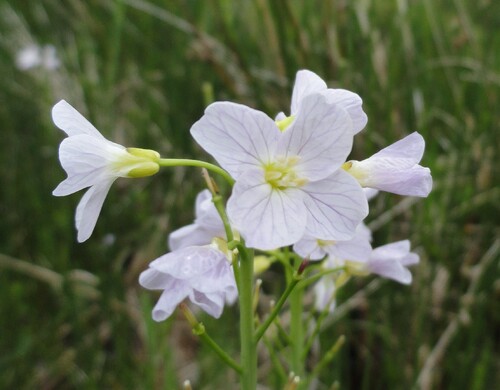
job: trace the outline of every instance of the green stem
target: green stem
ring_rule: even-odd
[[[303,352],[303,358],[305,359],[321,329],[322,322],[326,318],[329,313],[329,308],[335,299],[336,295],[335,292],[329,299],[324,310],[320,314],[317,320],[313,331],[308,339],[305,344]]]
[[[292,355],[291,368],[296,375],[302,378],[304,373],[303,360],[302,361],[303,351],[304,333],[302,317],[303,311],[303,288],[298,288],[293,290],[290,296],[290,311],[291,315],[290,326],[290,337],[292,340]]]
[[[255,334],[255,344],[259,341],[264,334],[267,329],[274,320],[279,313],[282,307],[293,290],[302,278],[296,273],[295,273],[292,280],[288,285],[286,289],[278,301],[270,314],[262,324],[260,325]]]
[[[313,378],[318,376],[321,372],[335,357],[338,353],[340,349],[344,344],[346,339],[344,335],[341,335],[330,349],[328,350],[320,361],[316,366],[313,371],[311,377]]]
[[[213,202],[215,207],[219,214],[223,223],[228,243],[233,241],[234,239],[233,232],[224,206],[222,197],[219,195],[213,195],[212,202]]]
[[[231,186],[234,184],[234,180],[226,171],[219,167],[213,164],[208,163],[203,161],[188,159],[169,159],[161,158],[156,162],[161,166],[165,167],[176,166],[189,166],[205,168],[218,174],[222,176]]]
[[[241,375],[243,369],[207,334],[203,323],[198,322],[194,315],[185,303],[181,303],[179,306],[185,317],[190,324],[195,335],[199,336],[201,340],[215,352],[221,359],[223,361]]]
[[[205,332],[204,326],[200,323],[203,328],[203,333],[198,333],[197,329],[194,329],[193,332],[200,337],[203,342],[207,345],[229,366],[234,369],[237,373],[242,374],[242,369],[240,365],[235,361]]]
[[[300,287],[304,289],[324,276],[327,275],[341,271],[345,270],[345,266],[341,266],[339,267],[326,269],[315,274],[303,280],[300,286]]]
[[[240,268],[239,293],[240,315],[240,332],[241,354],[241,364],[243,371],[241,375],[241,382],[242,390],[255,390],[257,381],[257,360],[256,345],[254,342],[254,315],[252,306],[253,296],[253,251],[241,246],[239,247],[240,255]]]
[[[263,340],[264,344],[266,347],[268,351],[271,361],[273,365],[274,369],[273,371],[277,374],[281,383],[285,383],[287,379],[287,375],[280,360],[280,359],[277,354],[276,347],[266,338],[268,337],[264,337]]]
[[[212,200],[217,211],[222,220],[226,235],[228,245],[228,249],[233,250],[234,248],[229,244],[234,242],[234,236],[226,211],[224,205],[223,200],[221,196],[213,192],[212,196]],[[231,261],[236,283],[239,290],[239,282],[240,278],[239,273],[239,265],[236,259],[236,255],[232,251],[232,261]]]

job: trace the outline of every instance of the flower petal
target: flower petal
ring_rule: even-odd
[[[216,236],[221,236],[224,232],[224,227],[220,216],[218,213],[212,200],[212,196],[209,190],[206,189],[199,193],[196,199],[195,213],[196,215],[195,224],[199,225],[200,227],[213,232],[214,233],[212,238]]]
[[[411,245],[409,240],[403,240],[383,245],[374,249],[372,253],[372,258],[377,259],[397,259],[403,256],[408,253],[409,253],[410,249],[410,245]]]
[[[115,178],[110,179],[112,180],[104,180],[93,185],[84,195],[77,206],[75,218],[76,227],[78,232],[77,238],[78,242],[84,242],[89,238],[93,231],[106,196]]]
[[[200,292],[209,294],[223,291],[224,292],[228,292],[236,289],[236,285],[233,271],[224,253],[217,250],[218,254],[217,262],[214,263],[213,266],[206,270],[203,274],[197,275],[190,279],[190,285],[196,290]]]
[[[258,249],[267,250],[293,244],[301,238],[304,232],[306,217],[302,192],[295,189],[275,190],[268,184],[264,182],[263,173],[257,170],[253,170],[245,173],[241,180],[237,181],[233,189],[233,193],[228,201],[227,208],[228,215],[233,225],[245,238],[247,246]]]
[[[368,263],[368,267],[371,272],[379,275],[399,282],[403,284],[410,284],[412,280],[412,276],[410,271],[406,268],[397,260],[388,259],[386,260],[373,260]]]
[[[338,105],[348,112],[353,124],[353,133],[356,134],[360,132],[367,124],[368,118],[362,107],[362,99],[356,93],[342,89],[328,89],[322,93],[327,97],[329,103],[333,103]]]
[[[379,191],[377,189],[369,188],[363,188],[364,191],[368,201],[374,198],[378,195]]]
[[[208,246],[189,246],[191,247],[182,248],[173,252],[167,253],[151,262],[149,266],[163,273],[171,275],[175,278],[184,280],[191,279],[206,273],[220,261],[221,252]]]
[[[432,189],[433,181],[429,168],[423,167],[419,165],[415,165],[411,168],[403,169],[395,165],[395,159],[377,158],[369,161],[367,160],[359,162],[357,167],[353,164],[356,169],[363,172],[360,181],[361,185],[400,195],[424,197],[427,197]]]
[[[369,160],[378,158],[397,159],[397,164],[400,169],[406,168],[410,168],[416,164],[419,163],[423,155],[425,147],[425,142],[422,136],[417,132],[413,132],[413,133],[383,149],[369,158]]]
[[[192,126],[191,133],[200,146],[213,156],[223,168],[236,178],[244,171],[253,167],[268,163],[274,155],[280,131],[273,120],[263,113],[243,105],[227,102],[217,102],[208,106],[203,117]]]
[[[312,94],[304,98],[295,120],[285,132],[279,143],[278,155],[287,156],[300,156],[297,166],[309,180],[320,180],[331,174],[344,163],[352,148],[353,139],[351,119],[345,110],[336,105],[328,103],[322,94]]]
[[[403,240],[381,246],[374,249],[371,256],[374,259],[398,259],[403,265],[407,266],[417,264],[419,261],[419,257],[417,254],[410,252],[410,245],[411,245],[409,240]]]
[[[357,235],[353,239],[345,241],[336,241],[336,243],[325,248],[329,255],[346,261],[367,262],[370,256],[372,249],[369,240],[363,238]]]
[[[210,244],[214,236],[212,231],[202,228],[198,225],[195,224],[191,224],[180,228],[170,233],[168,240],[168,244],[171,251],[176,251],[183,248],[190,246],[197,246],[206,245]]]
[[[208,294],[200,292],[196,290],[192,290],[189,295],[189,299],[195,304],[197,305],[207,313],[215,318],[219,318],[222,313],[225,301],[224,298],[224,294],[220,292]]]
[[[55,125],[65,132],[68,136],[72,136],[80,134],[86,134],[99,139],[104,139],[101,133],[85,118],[74,108],[64,100],[60,100],[52,109],[52,118]]]
[[[318,244],[318,240],[310,236],[307,235],[293,245],[293,251],[303,258],[307,258],[311,260],[319,260],[326,256],[327,254],[323,247]]]
[[[287,118],[285,114],[283,113],[285,112],[280,112],[276,115],[275,119],[275,123],[277,121],[283,120]]]
[[[308,70],[301,70],[297,72],[297,73],[293,90],[292,94],[291,105],[291,115],[295,115],[299,109],[301,103],[304,98],[309,95],[316,92],[320,92],[326,90],[327,86],[325,82],[316,74]]]
[[[365,194],[355,179],[342,170],[338,170],[332,175],[320,181],[310,183],[302,188],[305,195],[305,203],[307,211],[307,223],[306,230],[309,235],[324,240],[348,240],[355,234],[356,228],[359,224],[368,214],[368,205]]]
[[[99,139],[86,135],[77,135],[64,139],[61,143],[59,150],[59,158],[62,166],[68,176],[52,193],[56,196],[64,196],[81,190],[107,178],[111,178],[119,174],[113,175],[112,170],[113,163],[121,154],[126,154],[125,148],[104,139]]]
[[[157,303],[153,309],[153,319],[158,322],[166,320],[173,312],[176,308],[185,298],[189,296],[190,288],[182,281],[175,281],[170,288],[165,290],[161,295]]]
[[[161,272],[153,268],[149,268],[140,273],[139,280],[139,284],[143,287],[150,290],[162,290],[171,288],[172,283],[176,283],[176,279],[173,278],[169,275]]]

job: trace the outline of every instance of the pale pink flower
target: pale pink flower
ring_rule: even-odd
[[[429,168],[423,167],[418,164],[422,157],[425,146],[425,141],[419,133],[414,132],[401,140],[385,148],[367,159],[360,161],[353,160],[345,163],[343,167],[349,173],[358,180],[362,187],[367,187],[402,195],[425,197],[429,194],[432,188],[432,178]]]
[[[140,274],[139,283],[145,288],[152,290],[162,290],[162,294],[153,310],[153,320],[162,321],[168,318],[179,304],[186,298],[213,317],[220,318],[225,302],[233,302],[237,296],[237,289],[232,268],[225,254],[212,246],[189,246],[164,255],[150,263],[149,268]]]

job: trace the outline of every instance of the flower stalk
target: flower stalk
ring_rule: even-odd
[[[239,287],[240,323],[241,367],[242,365],[241,384],[242,390],[255,390],[257,381],[257,361],[256,344],[254,341],[255,326],[254,325],[253,297],[253,251],[240,245],[240,260]]]
[[[220,175],[232,186],[234,183],[234,179],[223,169],[213,164],[202,161],[191,159],[170,159],[162,158],[158,160],[158,164],[163,167],[188,166],[205,168],[211,171]]]
[[[185,303],[181,303],[179,307],[186,319],[192,327],[193,334],[197,335],[200,339],[216,353],[222,361],[226,363],[230,367],[240,374],[242,373],[242,369],[240,365],[236,362],[207,334],[205,327],[202,323],[197,321],[196,317]]]

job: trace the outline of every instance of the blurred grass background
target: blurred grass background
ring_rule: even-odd
[[[52,197],[51,192],[65,176],[56,154],[63,134],[51,123],[50,109],[59,100],[64,98],[90,119],[108,138],[125,145],[156,149],[165,157],[206,157],[189,136],[189,129],[211,100],[232,100],[258,108],[271,115],[288,108],[296,70],[306,68],[318,73],[331,86],[356,91],[363,99],[370,123],[355,140],[354,158],[361,159],[417,129],[427,141],[423,164],[431,168],[436,186],[428,199],[412,199],[383,194],[374,201],[369,219],[378,245],[409,237],[423,260],[414,270],[415,282],[409,287],[386,281],[358,279],[343,291],[338,312],[325,327],[320,345],[330,345],[343,333],[348,339],[340,354],[322,374],[316,388],[327,389],[337,379],[342,389],[493,389],[500,381],[499,163],[500,85],[500,2],[493,0],[288,1],[284,0],[229,1],[225,0],[8,1],[0,0],[0,388],[63,388],[174,389],[189,378],[196,389],[235,388],[235,379],[191,334],[180,317],[161,324],[152,323],[150,313],[155,297],[138,287],[137,277],[150,261],[165,252],[167,233],[193,219],[193,199],[202,186],[198,170],[181,168],[162,171],[157,177],[140,180],[118,180],[108,196],[92,238],[84,244],[77,244],[73,219],[80,194],[64,198]],[[16,54],[30,44],[55,46],[61,64],[55,71],[38,66],[25,71],[16,67]],[[237,350],[237,315],[228,309],[220,321],[203,318],[209,331],[233,353]],[[280,289],[264,279],[267,293],[278,294]],[[274,384],[263,369],[261,382]]]

